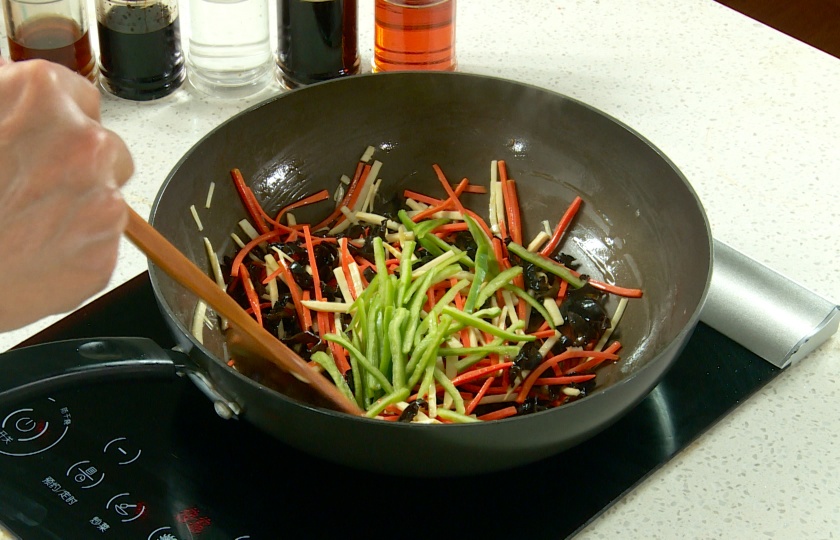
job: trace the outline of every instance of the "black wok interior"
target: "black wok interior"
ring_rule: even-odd
[[[622,362],[598,375],[602,388],[628,383],[651,362],[669,363],[695,324],[708,285],[711,266],[711,236],[702,206],[686,180],[669,160],[633,130],[585,104],[545,90],[505,80],[457,73],[391,73],[353,77],[316,85],[279,96],[233,118],[200,141],[173,170],[158,195],[149,221],[199,266],[209,268],[202,237],[208,237],[219,256],[235,252],[230,236],[245,213],[230,179],[229,170],[239,168],[265,207],[271,211],[323,188],[334,190],[342,173],[351,177],[360,155],[369,144],[376,148],[375,158],[383,162],[381,200],[407,188],[443,197],[431,165],[437,162],[453,183],[467,176],[473,183],[488,183],[491,160],[505,160],[517,186],[528,239],[548,220],[552,228],[576,194],[585,202],[561,250],[575,256],[585,272],[599,279],[644,290],[644,298],[631,301],[616,335],[623,345]],[[196,299],[158,270],[151,268],[152,280],[162,309],[184,345],[197,351],[210,374],[225,380],[239,376],[224,365],[221,333],[205,329],[205,345],[200,345],[189,335]],[[599,430],[644,396],[667,366],[660,366],[623,399],[603,411],[596,423]],[[329,213],[335,204],[328,201],[295,213],[299,221],[315,221]],[[253,382],[241,381],[221,384],[240,396],[247,391],[275,394]],[[480,213],[486,214],[487,195],[468,195],[463,201]],[[609,393],[602,390],[567,408],[585,410],[585,404]],[[205,229],[199,232],[188,207],[195,204]],[[203,208],[211,181],[216,184],[211,209]],[[560,441],[542,442],[542,454],[560,449]],[[566,446],[592,433],[570,433]],[[267,399],[287,407],[289,401],[276,394]],[[527,421],[526,417],[497,424]]]

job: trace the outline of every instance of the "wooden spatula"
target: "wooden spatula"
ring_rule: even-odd
[[[337,410],[360,416],[364,412],[353,402],[340,393],[332,383],[315,371],[298,355],[269,333],[252,318],[211,279],[136,212],[129,208],[129,221],[125,234],[145,255],[173,279],[203,300],[236,329],[237,348],[246,350],[253,355],[270,361],[308,385]]]

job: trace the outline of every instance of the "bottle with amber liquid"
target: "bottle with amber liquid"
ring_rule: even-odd
[[[287,87],[291,88],[357,73],[361,64],[358,49],[357,0],[277,0],[277,61],[281,82]]]
[[[13,62],[34,59],[43,59],[63,65],[92,81],[97,77],[96,61],[93,55],[85,0],[2,0],[10,57]]]
[[[406,70],[453,71],[456,67],[455,40],[455,26],[456,0],[375,0],[375,35],[373,68],[374,72]]]

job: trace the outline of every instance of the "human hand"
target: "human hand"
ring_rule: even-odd
[[[133,162],[124,141],[100,124],[100,95],[96,87],[82,77],[59,65],[39,60],[30,61],[0,64],[0,252],[3,262],[0,266],[0,332],[20,327],[48,315],[69,311],[106,286],[116,264],[119,241],[127,222],[127,207],[119,189],[133,174]]]

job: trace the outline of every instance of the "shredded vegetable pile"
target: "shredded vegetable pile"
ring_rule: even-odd
[[[472,183],[466,178],[452,185],[438,165],[430,167],[447,196],[440,199],[406,189],[401,205],[378,210],[381,162],[374,159],[372,146],[363,153],[352,177],[344,176],[332,196],[336,208],[319,223],[298,224],[292,210],[331,199],[327,189],[290,204],[271,217],[261,207],[238,169],[230,173],[249,216],[232,235],[240,250],[219,263],[209,242],[205,239],[215,278],[256,320],[333,381],[339,390],[372,417],[387,421],[434,423],[470,422],[500,419],[556,407],[583,397],[594,388],[598,366],[618,359],[619,342],[610,340],[629,298],[641,297],[643,291],[606,284],[580,274],[574,259],[558,250],[582,202],[576,197],[553,229],[547,221],[533,239],[525,243],[516,186],[503,161],[491,161],[488,185]],[[460,201],[463,193],[486,194],[489,213],[487,222]],[[608,295],[621,297],[612,315],[606,309]]]

